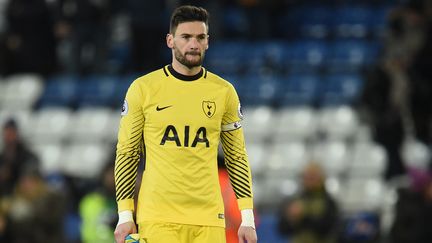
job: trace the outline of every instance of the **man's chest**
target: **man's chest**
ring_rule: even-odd
[[[183,137],[194,136],[198,133],[207,132],[205,133],[220,132],[221,123],[225,110],[225,96],[222,91],[211,87],[202,86],[196,87],[175,87],[164,87],[153,94],[148,103],[144,108],[145,124],[145,129],[149,132],[153,132],[162,135],[166,133],[172,134],[177,133],[184,133]]]

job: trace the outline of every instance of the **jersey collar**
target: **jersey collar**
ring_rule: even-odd
[[[203,76],[204,73],[204,78],[206,78],[207,71],[203,68],[201,68],[200,72],[195,75],[190,76],[181,74],[174,70],[175,69],[171,66],[173,65],[168,65],[164,67],[164,71],[167,76],[169,76],[169,73],[176,78],[183,81],[193,81],[197,80]],[[168,73],[167,71],[168,69]]]

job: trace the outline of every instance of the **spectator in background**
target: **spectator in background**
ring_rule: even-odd
[[[5,34],[0,44],[0,56],[2,66],[0,70],[5,75],[17,73],[28,72],[36,73],[44,75],[48,75],[56,71],[57,64],[56,55],[56,42],[54,37],[52,16],[49,8],[45,0],[10,0],[6,8],[6,20],[7,24]]]
[[[409,73],[413,83],[411,102],[413,117],[413,122],[416,129],[415,134],[418,139],[424,143],[428,144],[432,144],[432,81],[432,63],[431,59],[432,53],[432,2],[428,0],[423,0],[421,1],[410,1],[409,10],[417,21],[422,31],[422,38],[417,50],[414,54],[412,65],[410,66]]]
[[[165,1],[153,1],[131,0],[126,0],[124,4],[126,13],[129,18],[130,37],[131,57],[131,70],[127,71],[142,73],[162,67],[166,60],[163,60],[163,53],[165,34],[164,30],[169,26],[165,26],[166,10]]]
[[[431,77],[427,75],[430,59],[428,55],[431,43],[428,33],[430,21],[427,21],[424,14],[428,1],[408,1],[406,5],[393,9],[389,15],[388,24],[388,33],[385,39],[385,48],[383,52],[383,57],[376,67],[367,74],[366,81],[360,101],[364,116],[373,129],[374,133],[374,139],[386,149],[389,157],[389,161],[385,176],[387,180],[406,173],[404,162],[400,156],[400,151],[404,140],[408,137],[415,137],[425,143],[430,143],[432,132],[431,126],[432,98],[432,88]]]
[[[65,53],[61,58],[64,66],[64,71],[81,74],[85,74],[106,71],[106,59],[109,41],[109,32],[111,12],[111,0],[58,0],[55,8],[56,24],[56,35],[62,42],[62,48]]]
[[[428,242],[432,242],[432,232],[430,228],[432,224],[432,179],[430,171],[426,171],[417,169],[411,169],[408,174],[411,180],[411,184],[409,188],[400,188],[397,194],[399,194],[395,209],[395,219],[391,228],[390,235],[390,243],[397,243]]]
[[[411,116],[407,102],[409,85],[405,71],[405,65],[398,55],[382,61],[386,63],[379,65],[366,74],[366,81],[360,99],[361,115],[366,122],[371,126],[374,140],[383,146],[386,150],[389,159],[385,173],[385,178],[390,179],[405,174],[405,168],[404,163],[399,152],[405,139],[405,135],[409,132],[408,129],[412,129]]]
[[[84,196],[79,205],[80,216],[82,221],[81,228],[81,238],[83,243],[115,242],[113,232],[118,221],[117,212],[117,207],[115,199],[115,189],[113,173],[114,173],[114,164],[111,160],[102,171],[99,181],[101,186],[94,191]]]
[[[305,168],[302,175],[303,189],[300,193],[292,198],[284,200],[280,210],[278,228],[280,233],[291,238],[293,243],[335,243],[337,238],[338,214],[337,204],[326,190],[324,183],[325,179],[322,168],[317,163],[310,163]]]
[[[20,137],[18,126],[15,120],[10,119],[5,122],[3,126],[3,149],[0,153],[0,196],[9,195],[12,193],[15,186],[22,172],[29,168],[39,169],[39,160],[35,154],[29,150]]]
[[[65,203],[64,198],[56,191],[52,190],[44,180],[39,172],[36,168],[29,167],[25,169],[21,173],[13,194],[9,199],[5,199],[7,219],[8,217],[7,226],[8,231],[7,234],[10,237],[8,242],[13,243],[30,243],[63,242],[63,226]]]
[[[412,13],[404,8],[395,8],[390,13],[388,19],[388,33],[384,41],[386,46],[383,51],[382,58],[374,68],[366,73],[366,82],[360,100],[360,105],[366,122],[370,124],[373,130],[373,138],[386,149],[389,158],[389,162],[385,174],[386,179],[390,179],[405,174],[405,166],[399,152],[406,137],[413,135],[415,127],[412,121],[412,113],[409,100],[412,95],[412,81],[408,74],[408,69],[412,64],[413,56],[418,47],[421,42],[422,36],[422,31],[418,24],[417,18]]]

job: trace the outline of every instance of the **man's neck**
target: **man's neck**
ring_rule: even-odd
[[[197,66],[195,67],[189,68],[185,66],[180,63],[173,61],[172,64],[173,69],[177,72],[183,75],[188,76],[192,76],[198,74],[201,70],[202,67],[201,66]]]

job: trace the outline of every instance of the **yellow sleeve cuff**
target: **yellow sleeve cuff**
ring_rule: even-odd
[[[121,200],[117,202],[118,206],[118,212],[124,211],[127,210],[134,211],[134,200],[132,199],[123,199],[125,200]]]
[[[237,199],[239,209],[241,210],[246,209],[253,209],[253,198],[239,198],[241,199]]]

